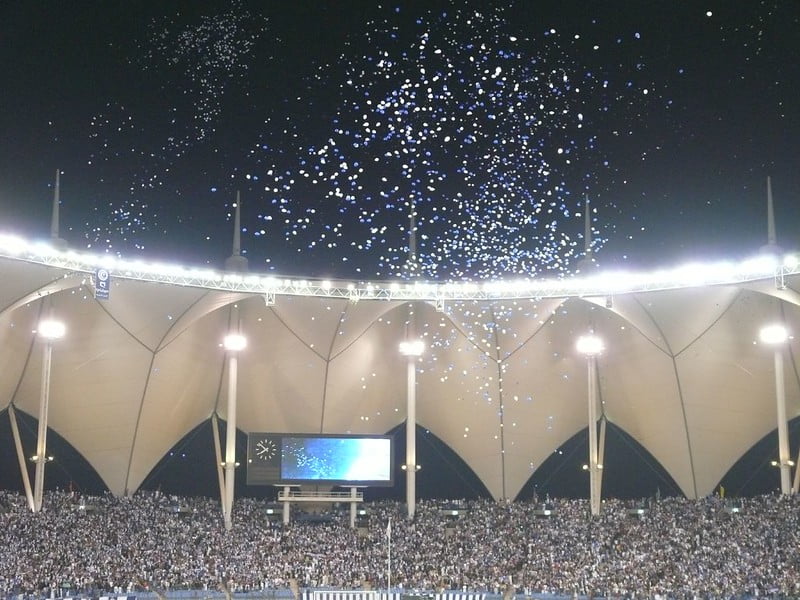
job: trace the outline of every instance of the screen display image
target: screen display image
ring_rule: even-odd
[[[286,485],[306,483],[327,483],[344,485],[393,486],[393,440],[391,436],[379,435],[323,434],[318,435],[293,433],[282,434],[253,432],[248,435],[247,485]]]
[[[315,437],[283,437],[282,442],[281,479],[285,481],[297,480],[354,481],[387,481],[391,479],[391,449],[390,440],[386,438]]]

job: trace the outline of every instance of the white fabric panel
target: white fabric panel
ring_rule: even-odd
[[[228,310],[222,309],[193,320],[191,327],[185,327],[180,335],[167,334],[173,341],[156,353],[151,366],[145,374],[146,386],[137,402],[137,433],[131,453],[130,471],[125,486],[128,493],[135,491],[152,468],[171,447],[188,432],[204,420],[210,417],[215,408],[222,378],[224,361],[224,351],[220,344],[228,329]]]
[[[404,303],[396,302],[352,302],[346,299],[294,297],[278,297],[273,309],[276,316],[284,322],[288,328],[308,346],[325,358],[333,358],[350,346],[366,331],[377,322],[381,320],[383,314],[388,313]]]
[[[40,307],[37,302],[0,315],[0,362],[3,366],[0,378],[0,409],[4,409],[13,401],[27,412],[38,411],[38,391],[35,403],[30,395],[36,390],[27,391],[23,393],[16,392],[18,384],[25,374],[29,353],[33,351],[34,338],[32,331],[36,329],[39,318]]]
[[[677,359],[685,400],[699,496],[710,493],[730,466],[753,444],[776,427],[775,381],[773,367],[773,349],[757,342],[760,325],[776,320],[777,303],[774,298],[744,291],[727,313],[700,339]],[[797,372],[788,360],[789,353],[784,351],[787,391],[787,415],[796,415],[798,400]]]
[[[454,327],[447,314],[436,313],[432,307],[426,306],[418,311],[422,324],[418,330],[428,332],[427,349],[418,362],[417,387],[417,423],[431,431],[461,456],[482,480],[494,497],[502,496],[502,457],[500,453],[500,424],[498,386],[499,372],[496,359],[485,354],[483,346],[476,346],[477,332],[465,331],[459,327]],[[405,388],[405,376],[402,381]]]
[[[626,315],[634,326],[644,332],[652,331],[649,319],[653,322],[666,341],[667,347],[672,354],[678,354],[699,337],[719,318],[735,299],[740,290],[733,287],[720,286],[681,289],[637,294],[632,296],[643,308],[647,317],[636,318],[632,315]]]
[[[114,319],[136,339],[149,349],[155,351],[160,345],[169,331],[174,329],[176,323],[183,314],[209,293],[205,290],[191,287],[169,286],[162,284],[130,281],[112,277],[111,282],[109,300],[104,302],[103,306]]]
[[[666,469],[687,496],[694,497],[695,491],[679,381],[672,356],[646,338],[636,329],[620,319],[614,318],[603,322],[597,332],[607,340],[607,351],[598,358],[599,392],[607,419],[624,430],[652,453]]]
[[[3,284],[0,288],[0,313],[32,293],[50,288],[69,274],[61,269],[0,257],[0,273],[2,273]]]
[[[497,433],[503,436],[503,459],[505,463],[506,489],[496,497],[514,498],[533,473],[555,449],[586,425],[586,366],[582,357],[576,356],[575,345],[576,332],[570,320],[580,314],[586,314],[590,307],[574,303],[570,306],[551,303],[547,309],[548,317],[543,322],[537,318],[535,335],[530,336],[524,345],[503,361],[502,375],[503,423],[502,432],[498,426]]]
[[[241,327],[248,339],[248,347],[239,353],[238,404],[237,419],[239,428],[246,431],[303,432],[310,433],[319,432],[325,377],[324,362],[312,347],[297,336],[286,320],[279,319],[273,307],[266,307],[261,297],[254,297],[240,303]],[[227,376],[222,382],[220,413],[224,418],[227,413]]]
[[[66,337],[53,343],[48,424],[74,446],[91,464],[114,493],[122,493],[131,442],[135,434],[138,399],[141,395],[143,379],[151,354],[139,344],[131,344],[129,336],[102,309],[88,289],[63,291],[50,297],[54,316],[64,320],[67,326]],[[38,417],[38,406],[41,387],[42,341],[31,334],[33,349],[15,401],[22,410]]]
[[[397,346],[405,337],[410,305],[404,302],[278,297],[271,307],[259,296],[112,278],[111,300],[95,301],[86,275],[0,258],[4,282],[0,289],[0,409],[11,403],[37,417],[43,344],[33,334],[45,301],[39,290],[54,292],[47,301],[68,326],[66,338],[54,344],[50,424],[90,461],[115,495],[135,491],[152,468],[181,437],[216,411],[225,420],[227,409],[226,359],[220,342],[230,327],[231,304],[237,302],[248,347],[239,355],[238,424],[243,431],[384,433],[405,420],[406,363]],[[465,460],[496,498],[514,498],[535,470],[562,443],[586,426],[586,359],[575,352],[575,339],[592,328],[605,340],[606,349],[598,359],[599,389],[607,418],[630,434],[660,461],[689,497],[711,492],[730,466],[755,442],[776,428],[772,350],[757,342],[759,327],[780,317],[800,336],[800,278],[791,276],[785,289],[776,289],[775,281],[614,296],[608,306],[605,298],[448,302],[440,313],[424,301],[413,304],[416,332],[428,346],[417,364],[417,422],[439,437]],[[784,351],[788,418],[800,415],[797,339]]]

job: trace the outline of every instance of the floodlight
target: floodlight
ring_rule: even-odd
[[[603,351],[604,347],[602,340],[598,337],[594,335],[585,335],[578,338],[576,345],[577,350],[581,353],[590,356],[598,355]]]
[[[38,334],[42,337],[48,340],[53,340],[63,338],[66,332],[66,327],[64,323],[60,321],[51,319],[46,319],[41,321],[40,322],[38,328]]]
[[[225,336],[223,340],[223,345],[225,349],[234,352],[240,351],[244,349],[247,345],[247,341],[246,337],[240,334],[236,333],[232,333]]]
[[[759,336],[761,341],[766,344],[775,345],[784,343],[788,338],[788,331],[784,325],[778,323],[765,326],[760,331]]]
[[[422,355],[426,346],[422,340],[416,339],[418,340],[412,340],[404,341],[399,344],[399,350],[402,355],[406,356],[417,357]]]

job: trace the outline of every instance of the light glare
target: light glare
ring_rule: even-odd
[[[247,342],[246,338],[242,335],[237,333],[233,333],[225,336],[223,343],[225,349],[231,351],[235,352],[243,350],[247,346]]]
[[[788,332],[785,326],[781,324],[773,324],[763,327],[760,331],[760,339],[763,343],[772,345],[784,343],[788,338]]]
[[[600,354],[604,348],[602,340],[598,337],[594,335],[585,335],[578,338],[576,345],[578,351],[583,354],[591,356]]]
[[[52,319],[47,319],[40,322],[38,328],[38,334],[42,337],[49,340],[53,340],[63,338],[66,332],[66,327],[64,323],[60,321]]]
[[[419,340],[412,340],[404,341],[399,344],[399,349],[401,354],[405,356],[420,356],[424,353],[425,346],[423,341],[418,339]]]

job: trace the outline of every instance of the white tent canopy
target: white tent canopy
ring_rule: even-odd
[[[40,319],[50,312],[67,324],[67,335],[53,346],[49,424],[89,461],[114,495],[133,494],[167,451],[183,436],[214,413],[226,419],[225,352],[220,343],[230,327],[231,307],[236,304],[248,346],[239,356],[238,427],[244,431],[320,433],[385,433],[405,420],[406,384],[405,359],[397,350],[413,311],[416,331],[427,342],[417,375],[417,423],[433,432],[469,465],[496,499],[514,498],[536,470],[554,450],[587,425],[587,360],[574,349],[577,337],[593,329],[606,347],[598,359],[599,393],[604,415],[649,451],[691,499],[710,493],[733,464],[757,441],[777,427],[772,349],[758,342],[760,326],[779,320],[794,332],[800,331],[800,277],[795,266],[744,267],[745,275],[712,268],[710,284],[687,271],[612,278],[605,294],[599,279],[469,286],[307,282],[149,266],[19,244],[13,247],[6,241],[0,250],[0,357],[0,410],[10,406],[37,417],[41,380],[41,341],[35,333]],[[800,415],[797,340],[791,338],[785,349],[787,417]],[[94,298],[93,269],[105,263],[111,274],[110,299]],[[664,283],[680,272],[690,279]]]

